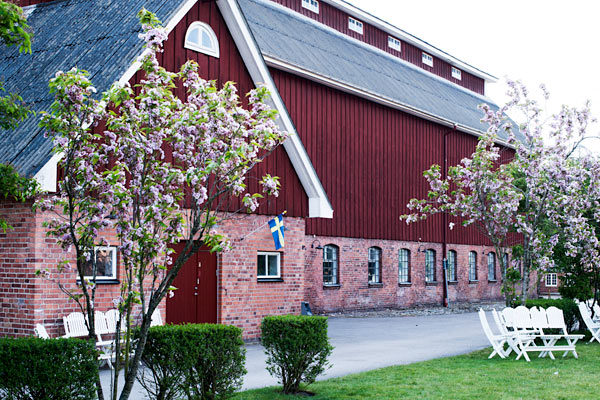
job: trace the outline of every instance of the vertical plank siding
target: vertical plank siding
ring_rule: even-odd
[[[421,173],[433,164],[443,164],[444,134],[448,133],[447,140],[448,166],[455,165],[463,158],[471,155],[477,143],[476,137],[422,119],[319,84],[283,71],[272,68],[271,73],[319,177],[334,208],[334,219],[307,219],[307,234],[361,238],[441,242],[443,237],[442,216],[434,216],[425,221],[409,225],[399,220],[399,216],[408,212],[406,205],[412,197],[425,198],[429,186]],[[481,234],[472,228],[464,228],[459,225],[447,233],[447,241],[458,244],[488,244]],[[505,161],[512,154],[507,150],[502,154]]]
[[[389,34],[378,28],[363,21],[363,35],[358,34],[348,28],[348,14],[323,1],[319,1],[319,13],[317,14],[302,7],[301,0],[271,0],[304,15],[349,36],[378,48],[384,51],[409,62],[437,75],[468,89],[480,94],[484,94],[484,89],[485,83],[483,79],[469,73],[465,71],[461,71],[461,80],[456,79],[451,76],[452,65],[445,61],[432,55],[433,59],[433,68],[422,63],[422,50],[413,45],[396,38],[401,41],[401,53],[388,47],[388,38]]]
[[[234,42],[215,2],[197,2],[174,29],[165,43],[163,53],[159,54],[159,63],[169,71],[178,71],[187,60],[194,60],[199,64],[200,74],[205,79],[217,81],[219,88],[227,81],[235,81],[241,101],[247,106],[246,93],[253,89],[254,85]],[[273,153],[269,155],[248,174],[246,181],[250,193],[261,192],[261,188],[258,182],[265,173],[280,177],[282,184],[282,189],[278,198],[270,197],[263,201],[256,213],[274,215],[286,210],[289,216],[298,217],[304,217],[308,215],[308,200],[299,180],[283,147],[278,147]],[[189,50],[184,47],[185,34],[188,26],[195,21],[199,21],[209,24],[214,31],[218,39],[220,48],[220,58],[215,58],[195,51]],[[236,199],[230,199],[227,209],[231,211],[238,211],[243,205]],[[129,81],[132,86],[140,82],[143,77],[139,72]],[[183,87],[180,83],[174,92],[181,98],[186,97]]]

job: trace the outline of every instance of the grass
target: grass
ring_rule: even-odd
[[[486,359],[491,352],[491,348],[460,356],[439,359],[407,365],[391,367],[317,382],[304,389],[316,394],[310,399],[374,399],[525,399],[529,400],[542,399],[556,400],[561,399],[600,399],[600,347],[598,343],[591,344],[578,342],[577,349],[580,358],[575,360],[571,353],[562,359],[562,353],[555,352],[556,361],[546,358],[539,359],[535,353],[530,353],[532,362],[528,363],[523,360],[516,361],[514,355],[509,359]],[[276,386],[262,389],[241,392],[232,397],[237,400],[287,400],[299,398],[301,396],[282,395]]]

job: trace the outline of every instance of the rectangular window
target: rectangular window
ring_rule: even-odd
[[[491,252],[489,253],[488,254],[488,281],[496,281],[496,258],[495,253]]]
[[[435,270],[435,257],[436,259],[435,251],[431,249],[426,250],[425,270],[425,274],[426,282],[434,282],[436,281]]]
[[[546,287],[557,287],[557,274],[555,273],[548,273],[546,276]]]
[[[430,55],[424,52],[422,54],[422,63],[431,67],[433,67],[433,57]]]
[[[410,251],[407,249],[400,249],[399,254],[399,283],[410,283],[410,270],[409,272],[410,264]]]
[[[452,77],[458,80],[461,80],[462,74],[461,70],[454,67],[452,67]]]
[[[391,48],[400,52],[401,50],[401,43],[398,39],[394,38],[396,37],[388,36],[388,46]]]
[[[349,29],[358,33],[362,35],[363,33],[363,23],[351,17],[349,17],[348,20],[348,25]]]
[[[369,258],[368,259],[368,283],[381,283],[381,250],[375,247],[371,247],[368,254]]]
[[[257,279],[264,279],[281,278],[280,253],[276,252],[258,252],[257,259]]]
[[[99,246],[94,248],[94,254],[96,265],[96,280],[113,280],[117,279],[117,248],[113,246]],[[84,277],[92,279],[93,277],[93,259],[90,253],[90,258],[84,267]]]
[[[476,252],[472,251],[469,254],[469,281],[477,281],[477,256]]]
[[[339,284],[338,271],[338,247],[331,245],[326,245],[323,250],[323,285],[335,285]]]
[[[316,0],[302,0],[302,7],[307,9],[313,12],[318,14],[319,12],[319,2]]]
[[[447,264],[448,271],[447,269],[448,276],[447,274],[448,281],[453,281],[451,282],[457,281],[456,264],[456,251],[452,250],[448,251],[447,260],[448,266]]]

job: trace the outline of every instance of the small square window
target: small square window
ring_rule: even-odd
[[[458,80],[461,80],[462,74],[461,70],[454,67],[452,67],[452,77]]]
[[[362,35],[363,33],[363,23],[351,17],[348,18],[348,23],[349,29],[358,33]]]
[[[276,252],[258,252],[257,259],[257,279],[266,278],[268,279],[273,278],[281,278],[280,253]]]
[[[319,12],[319,2],[316,0],[302,0],[302,7],[307,9],[313,12],[318,14]]]
[[[401,44],[400,40],[396,39],[395,37],[389,36],[388,37],[388,46],[391,48],[400,52],[401,50]]]
[[[96,264],[96,281],[105,280],[113,280],[117,279],[117,248],[113,246],[99,246],[94,248],[94,253]],[[84,267],[84,278],[93,279],[93,259],[90,253],[90,258]]]
[[[431,67],[433,67],[433,57],[430,55],[424,52],[422,54],[422,63]]]
[[[546,276],[546,282],[545,286],[548,287],[557,287],[557,274],[555,273],[548,273]]]

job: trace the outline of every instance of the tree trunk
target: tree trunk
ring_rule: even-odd
[[[522,265],[523,265],[522,288],[521,301],[522,305],[525,305],[527,299],[529,287],[530,274],[531,262],[531,258],[529,242],[529,238],[525,236],[523,244],[523,260]]]

